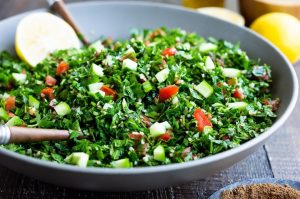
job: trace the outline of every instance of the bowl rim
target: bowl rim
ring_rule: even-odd
[[[273,48],[283,60],[288,67],[292,77],[293,93],[287,108],[284,112],[281,117],[276,120],[270,128],[258,136],[244,143],[237,147],[211,156],[207,156],[203,158],[186,162],[155,166],[139,167],[135,167],[127,169],[115,168],[89,167],[84,168],[72,165],[62,164],[45,160],[43,160],[20,154],[0,147],[0,156],[8,156],[28,164],[34,165],[46,168],[68,172],[75,172],[81,174],[94,174],[117,175],[130,175],[149,174],[163,172],[167,172],[192,168],[214,163],[218,161],[238,154],[251,148],[265,140],[272,134],[285,122],[292,112],[296,104],[298,96],[298,81],[296,73],[292,65],[279,49],[264,38],[248,28],[239,26],[226,21],[202,14],[198,12],[175,5],[170,5],[163,3],[128,1],[111,1],[107,2],[91,1],[86,1],[84,2],[78,2],[67,4],[68,7],[73,8],[80,7],[83,5],[87,6],[104,5],[129,6],[144,7],[158,7],[166,9],[170,9],[174,11],[183,12],[200,15],[203,17],[212,18],[215,20],[221,21],[229,26],[235,26],[241,28],[248,33],[254,35],[260,40]],[[20,16],[39,11],[47,12],[47,9],[35,9],[1,20],[0,23],[10,19],[19,18]]]

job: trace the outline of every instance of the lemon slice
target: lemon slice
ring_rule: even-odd
[[[44,12],[39,13],[34,13],[27,16],[22,19],[19,23],[17,27],[15,39],[15,48],[18,55],[22,60],[26,62],[30,65],[34,67],[35,66],[44,59],[52,52],[56,50],[72,48],[79,48],[80,44],[79,40],[75,32],[72,27],[60,18],[54,15]]]
[[[223,20],[233,23],[237,25],[244,26],[245,24],[245,19],[239,14],[228,9],[217,7],[205,7],[201,8],[198,8],[197,11],[201,13],[209,15]]]

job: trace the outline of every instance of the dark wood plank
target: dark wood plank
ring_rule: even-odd
[[[266,145],[266,149],[268,153],[272,169],[276,178],[282,178],[300,181],[300,152],[299,148],[300,144],[300,139],[299,135],[300,129],[300,98],[298,98],[298,101],[294,110],[292,114],[283,127],[279,129],[273,137],[269,141]],[[300,63],[298,63],[294,66],[299,80],[300,76]]]
[[[206,198],[214,192],[224,186],[233,182],[245,179],[254,178],[273,177],[273,176],[264,148],[260,148],[257,152],[237,164],[226,170],[224,170],[210,177],[186,184],[174,186],[172,187],[149,191],[125,193],[110,193],[92,192],[76,190],[53,185],[41,182],[14,172],[6,168],[0,167],[0,177],[1,181],[0,186],[0,199],[9,198],[17,198],[28,199],[41,198],[48,199],[59,198],[63,199],[72,198],[72,199],[79,198],[88,198],[92,199],[101,198],[109,198],[113,199],[118,198],[141,198],[148,199],[157,198],[162,199],[173,198],[180,199],[191,198],[189,199],[198,198]]]

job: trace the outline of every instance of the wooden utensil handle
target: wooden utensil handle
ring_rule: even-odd
[[[85,45],[89,45],[89,43],[82,33],[81,33],[80,29],[76,23],[68,9],[66,7],[63,1],[64,0],[52,0],[52,3],[50,8],[54,10],[57,13],[73,28],[77,34],[79,38],[83,43]]]
[[[29,128],[23,127],[9,127],[5,125],[4,126],[0,126],[0,144],[15,143],[29,143],[43,141],[54,141],[65,140],[69,139],[69,131],[65,130],[49,129]]]

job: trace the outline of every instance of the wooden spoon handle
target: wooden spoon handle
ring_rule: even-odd
[[[84,45],[89,45],[89,43],[87,39],[84,36],[80,30],[79,26],[76,23],[68,9],[66,7],[63,0],[48,0],[49,4],[51,9],[57,13],[73,28]]]
[[[5,125],[4,126],[0,126],[0,144],[17,143],[29,143],[43,141],[51,141],[68,140],[70,135],[69,131],[65,130],[49,129],[29,128],[23,127],[9,127]]]

